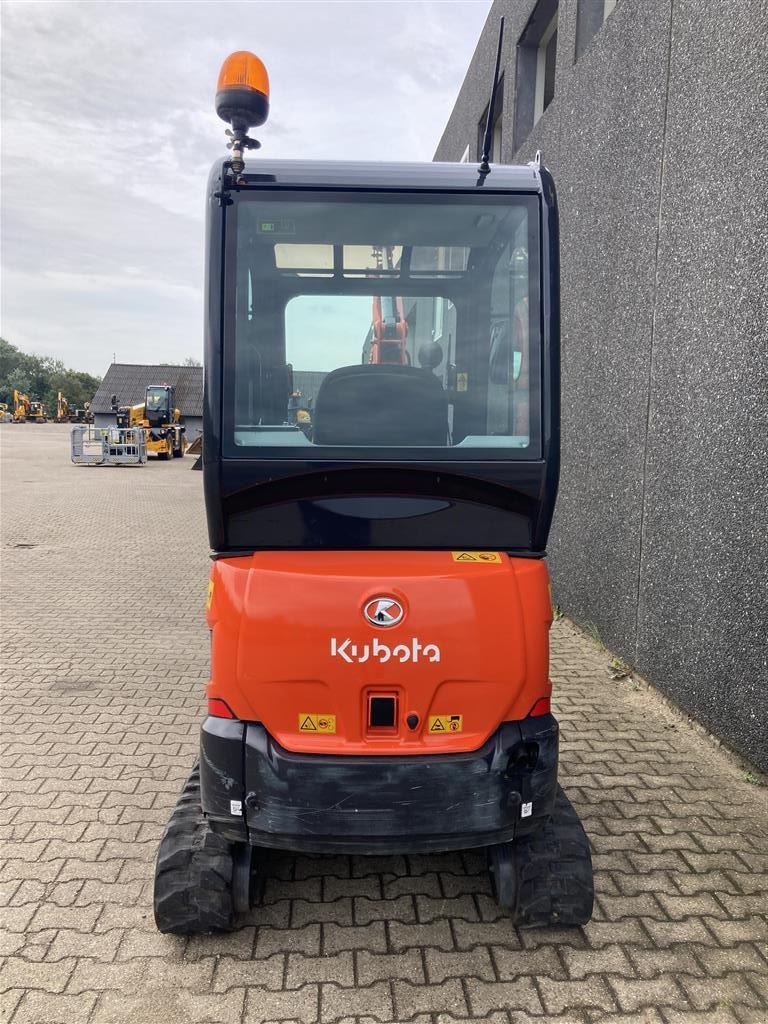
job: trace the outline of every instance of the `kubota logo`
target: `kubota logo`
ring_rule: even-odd
[[[363,613],[367,621],[374,626],[386,628],[394,626],[401,622],[404,616],[404,608],[395,598],[379,596],[368,601],[364,606]]]
[[[341,642],[333,636],[330,640],[330,652],[332,657],[339,657],[348,663],[364,663],[371,659],[377,659],[382,665],[392,659],[401,663],[412,662],[417,663],[422,657],[433,663],[439,663],[441,659],[440,648],[435,644],[422,644],[415,636],[407,643],[401,643],[392,647],[382,642],[376,637],[369,643],[362,644],[354,643],[349,637]]]

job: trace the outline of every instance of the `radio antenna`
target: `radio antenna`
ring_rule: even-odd
[[[498,87],[504,27],[504,17],[500,17],[497,51],[491,93],[488,108],[488,113],[483,143],[483,149],[479,171],[478,185],[482,185],[485,178],[490,172],[489,158],[491,154],[495,104]]]

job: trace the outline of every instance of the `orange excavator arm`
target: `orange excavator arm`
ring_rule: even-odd
[[[373,296],[372,325],[373,333],[370,356],[370,364],[408,365],[409,360],[406,348],[408,325],[404,315],[403,301],[401,296],[379,296]],[[393,265],[392,250],[375,247],[374,252],[378,270],[383,270],[385,258],[388,270],[394,269]]]

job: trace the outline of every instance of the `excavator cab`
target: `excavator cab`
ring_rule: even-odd
[[[155,885],[155,918],[160,930],[182,933],[230,928],[255,901],[260,851],[276,849],[322,853],[403,853],[485,847],[497,902],[517,924],[585,924],[592,911],[592,876],[588,844],[579,820],[557,782],[558,726],[550,707],[548,636],[552,615],[544,555],[557,491],[559,460],[559,290],[557,201],[552,177],[542,165],[495,166],[488,175],[467,164],[407,164],[242,160],[243,133],[234,114],[233,157],[214,166],[209,181],[203,469],[212,563],[207,605],[212,660],[199,764],[194,768],[159,848]],[[266,72],[247,62],[234,87],[220,81],[219,97],[265,96]],[[296,422],[296,392],[312,407],[311,424]]]

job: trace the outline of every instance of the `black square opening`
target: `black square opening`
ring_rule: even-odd
[[[370,697],[370,718],[369,723],[371,727],[394,727],[396,715],[396,702],[395,697]]]

